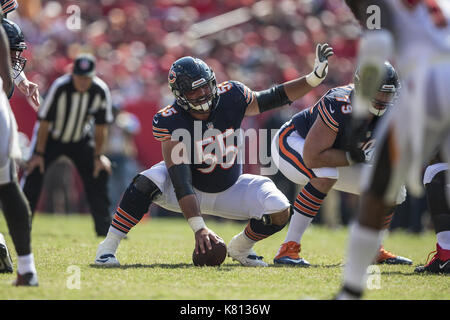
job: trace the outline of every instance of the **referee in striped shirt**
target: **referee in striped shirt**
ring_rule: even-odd
[[[107,189],[108,177],[111,171],[109,159],[102,154],[107,140],[108,126],[113,120],[111,97],[108,86],[99,78],[95,74],[95,58],[89,54],[81,54],[75,59],[72,73],[61,76],[51,85],[46,98],[38,113],[39,128],[32,138],[33,154],[27,165],[27,174],[24,179],[23,188],[25,194],[29,201],[33,214],[41,192],[45,171],[56,159],[63,155],[70,158],[81,176],[93,218],[97,235],[102,237],[107,234],[111,220],[109,210],[109,201]]]

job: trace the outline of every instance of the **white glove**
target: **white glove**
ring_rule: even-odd
[[[374,152],[374,148],[369,148],[365,150],[364,151],[365,157],[365,161],[366,163],[370,163],[373,157]]]
[[[331,47],[327,43],[323,44],[318,44],[316,47],[316,56],[315,60],[314,69],[310,74],[306,76],[306,81],[311,87],[315,87],[319,85],[325,78],[328,72],[328,58],[334,54],[332,47]]]

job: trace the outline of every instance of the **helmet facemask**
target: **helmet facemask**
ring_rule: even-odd
[[[219,100],[218,90],[215,75],[211,68],[205,63],[202,60],[190,57],[184,57],[175,62],[170,69],[168,78],[169,86],[176,99],[178,105],[187,111],[189,111],[200,114],[205,114],[213,111],[217,105]]]
[[[193,85],[197,82],[192,83],[194,88],[190,91],[182,95],[185,103],[189,106],[189,110],[198,113],[206,113],[212,111],[214,104],[214,100],[217,94],[217,88],[216,83],[214,78],[207,83],[203,78],[199,80],[198,84],[195,86]],[[198,93],[202,93],[199,97]]]
[[[386,111],[390,107],[394,104],[395,99],[397,95],[397,88],[393,85],[383,85],[377,92],[374,98],[373,98],[369,107],[369,111],[376,116],[382,116]]]
[[[13,77],[15,80],[24,69],[27,61],[27,59],[21,56],[23,51],[24,50],[14,50],[14,49],[10,51],[11,55],[11,60],[13,75]]]

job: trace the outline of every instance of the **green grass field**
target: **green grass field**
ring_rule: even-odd
[[[33,246],[40,284],[38,288],[16,288],[11,286],[14,274],[0,274],[0,299],[101,299],[228,300],[232,299],[261,300],[330,299],[339,288],[347,240],[347,229],[331,230],[313,225],[304,235],[301,255],[314,265],[310,268],[276,267],[272,265],[272,259],[285,235],[286,229],[256,245],[256,250],[271,265],[267,268],[246,268],[228,258],[221,267],[194,267],[191,258],[194,242],[192,231],[183,219],[146,219],[130,232],[129,238],[121,243],[117,256],[122,265],[120,268],[97,268],[92,266],[98,243],[102,240],[94,235],[93,223],[89,215],[41,215],[35,217],[33,225]],[[450,299],[450,278],[445,276],[427,275],[417,275],[413,273],[414,266],[392,266],[380,265],[380,289],[367,291],[366,299]],[[423,264],[429,252],[434,249],[436,240],[433,233],[418,235],[396,232],[390,234],[385,243],[386,249],[413,259],[414,265]],[[245,224],[233,222],[222,222],[207,220],[207,224],[228,243],[232,236],[241,231]],[[0,230],[5,236],[15,264],[16,256],[2,215],[0,215]],[[81,280],[77,289],[77,276]]]

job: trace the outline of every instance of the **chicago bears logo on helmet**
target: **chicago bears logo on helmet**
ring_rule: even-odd
[[[174,83],[176,80],[176,74],[174,70],[172,70],[174,69],[170,70],[169,74],[168,81],[170,84]]]

